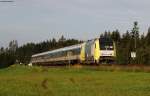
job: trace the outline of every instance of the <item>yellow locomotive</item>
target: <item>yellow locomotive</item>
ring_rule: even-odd
[[[76,63],[87,64],[94,64],[109,63],[113,63],[115,62],[116,54],[116,47],[114,42],[109,38],[95,38],[97,39],[89,40],[81,44],[70,46],[54,50],[41,53],[33,55],[32,54],[31,63],[34,64],[38,65],[42,65],[63,64],[68,64],[68,63],[72,64]]]

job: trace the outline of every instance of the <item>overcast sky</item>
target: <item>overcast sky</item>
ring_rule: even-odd
[[[141,33],[145,32],[146,35],[147,30],[150,25],[150,0],[12,0],[15,2],[0,2],[0,46],[7,46],[9,41],[14,39],[18,41],[20,45],[24,44],[28,42],[38,42],[49,39],[54,37],[58,38],[62,35],[63,35],[68,38],[74,38],[83,40],[87,40],[93,38],[99,37],[100,33],[102,33],[106,30],[110,30],[111,31],[117,29],[118,29],[123,33],[127,31],[125,30],[131,30],[134,21],[138,21],[139,22],[140,30]]]

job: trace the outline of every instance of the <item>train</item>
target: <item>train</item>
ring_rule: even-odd
[[[34,65],[53,65],[58,64],[56,65],[67,64],[111,64],[115,63],[116,59],[116,45],[114,41],[112,39],[108,38],[98,38],[90,40],[84,42],[80,44],[70,46],[53,50],[40,53],[32,55],[31,60],[31,64]]]

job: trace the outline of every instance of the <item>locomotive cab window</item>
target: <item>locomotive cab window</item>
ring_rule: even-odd
[[[112,39],[106,38],[100,38],[99,43],[100,41],[100,50],[113,50],[114,49],[113,44],[113,43]]]

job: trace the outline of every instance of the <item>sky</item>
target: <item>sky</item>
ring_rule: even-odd
[[[11,40],[17,40],[20,46],[29,42],[39,42],[53,38],[59,39],[63,34],[66,38],[73,38],[82,40],[86,40],[96,38],[102,33],[106,30],[112,31],[118,29],[121,33],[125,33],[127,30],[131,30],[133,26],[133,21],[138,21],[141,34],[146,34],[147,30],[150,25],[150,0],[11,0],[14,2],[1,2],[2,0],[0,0],[0,43],[0,47],[3,46],[7,47]]]

